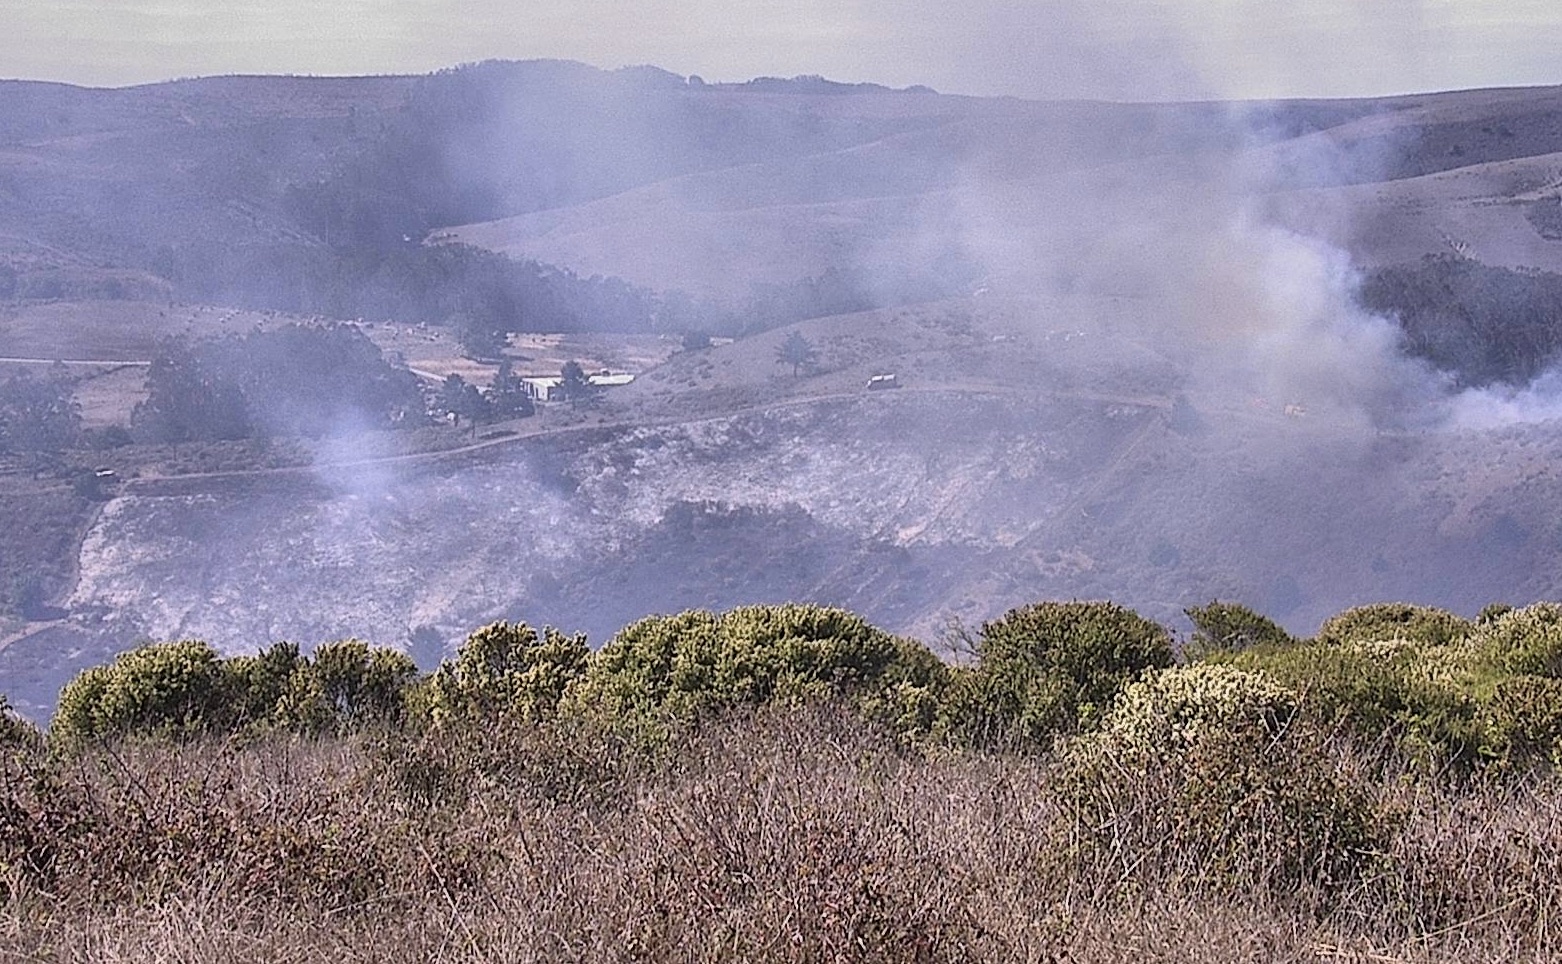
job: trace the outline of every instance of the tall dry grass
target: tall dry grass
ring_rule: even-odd
[[[907,749],[846,711],[818,708],[763,713],[681,733],[669,745],[649,747],[604,731],[506,727],[319,740],[214,741],[183,746],[126,744],[52,761],[37,750],[12,753],[0,789],[3,853],[0,961],[893,961],[1538,961],[1562,957],[1551,916],[1562,895],[1562,788],[1553,776],[1474,785],[1423,774],[1387,780],[1351,766],[1350,746],[1330,749],[1378,819],[1372,852],[1359,853],[1350,878],[1269,887],[1191,873],[1186,844],[1156,823],[1165,786],[1155,773],[1118,774],[1108,818],[1094,826],[1053,757]],[[1289,873],[1278,865],[1236,867],[1242,874]]]

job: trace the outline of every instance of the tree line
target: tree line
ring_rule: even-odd
[[[147,397],[132,411],[131,433],[142,441],[168,443],[287,435],[315,437],[352,431],[423,423],[427,407],[418,377],[405,368],[390,363],[375,344],[354,325],[294,325],[191,343],[181,339],[166,340],[157,347],[146,378]]]

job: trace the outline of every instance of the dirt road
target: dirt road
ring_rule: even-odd
[[[0,357],[0,364],[35,365],[56,365],[135,367],[150,367],[150,360],[96,359],[51,359],[20,357]]]
[[[444,449],[282,467],[149,476],[128,480],[121,486],[121,494],[155,495],[158,485],[205,480],[236,480],[310,475],[364,468],[434,465],[536,439],[555,439],[593,432],[699,424],[749,415],[801,408],[839,400],[883,400],[911,395],[998,395],[1051,398],[1169,410],[1171,399],[1110,393],[1050,391],[971,383],[955,385],[904,387],[891,392],[871,393],[861,390],[778,399],[708,414],[679,414],[656,417],[601,417],[595,421],[562,426],[549,426],[526,420],[500,424],[503,435]]]

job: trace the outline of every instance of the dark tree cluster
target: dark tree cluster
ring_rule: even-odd
[[[1499,268],[1452,256],[1429,257],[1418,264],[1378,268],[1365,279],[1360,297],[1368,309],[1396,319],[1403,330],[1406,351],[1453,375],[1461,387],[1499,383],[1524,384],[1553,364],[1562,348],[1562,275],[1537,271]]]
[[[566,270],[458,244],[423,245],[409,241],[392,246],[338,250],[303,244],[267,243],[218,248],[193,244],[163,247],[150,267],[173,282],[182,295],[195,300],[343,319],[365,319],[451,326],[474,339],[469,344],[476,352],[492,351],[503,333],[522,331],[592,331],[645,332],[657,329],[658,300],[651,292],[615,278],[582,278]]]
[[[597,387],[593,385],[583,367],[578,361],[570,360],[565,363],[561,370],[560,392],[564,400],[576,405],[588,403],[594,399],[597,393]]]
[[[80,411],[72,396],[73,386],[68,379],[57,373],[45,378],[23,373],[0,381],[0,453],[46,452],[57,451],[71,447],[78,439],[81,429]]]
[[[816,364],[818,355],[817,350],[811,342],[799,332],[793,331],[777,346],[776,363],[791,366],[794,378],[800,375],[801,369]]]
[[[1548,240],[1562,240],[1562,198],[1552,197],[1533,202],[1526,206],[1525,211],[1526,218],[1539,234]]]
[[[511,361],[505,360],[500,365],[488,389],[484,390],[468,382],[458,374],[449,374],[440,386],[437,403],[441,410],[453,416],[458,425],[464,421],[473,425],[505,419],[529,417],[535,414],[535,406],[520,377],[515,373]]]
[[[967,292],[978,271],[974,265],[954,258],[933,274],[865,277],[833,267],[818,275],[786,283],[756,283],[745,297],[726,301],[698,298],[677,290],[659,294],[612,276],[581,277],[565,269],[458,244],[402,243],[345,250],[275,244],[218,248],[194,245],[164,248],[153,267],[188,297],[212,302],[346,319],[354,318],[450,326],[473,357],[494,357],[502,350],[507,333],[528,331],[653,333],[698,331],[733,336],[756,333],[802,320],[939,299]]]
[[[148,396],[132,414],[132,431],[147,441],[176,442],[292,435],[315,437],[359,429],[384,428],[421,422],[425,403],[415,374],[387,362],[378,348],[359,329],[349,325],[290,326],[193,344],[177,340],[163,342],[153,359],[147,377]]]
[[[540,61],[525,63],[486,62],[438,72],[417,80],[398,109],[380,120],[380,126],[323,179],[291,190],[292,208],[327,242],[339,246],[393,245],[406,235],[417,237],[436,227],[480,221],[588,201],[672,176],[791,155],[809,154],[869,142],[918,122],[901,119],[814,115],[757,102],[738,110],[687,85],[682,77],[650,67],[604,72],[580,64]]]

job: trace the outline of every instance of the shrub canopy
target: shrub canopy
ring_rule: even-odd
[[[205,641],[187,640],[148,645],[120,654],[111,665],[86,669],[63,688],[51,732],[68,739],[86,739],[137,732],[182,735],[205,729],[225,706],[222,668],[217,654]]]
[[[576,706],[627,719],[646,713],[683,718],[722,708],[794,703],[833,695],[855,697],[871,710],[897,715],[908,710],[924,722],[930,721],[933,697],[948,673],[940,660],[920,644],[894,637],[846,610],[803,604],[745,606],[720,614],[704,611],[649,617],[622,629],[594,658],[570,697]]]
[[[1543,602],[1510,610],[1480,625],[1474,642],[1495,670],[1507,673],[1537,676],[1556,679],[1562,678],[1562,603]]]
[[[1429,644],[1444,644],[1454,642],[1467,636],[1473,627],[1470,622],[1451,612],[1439,608],[1402,603],[1378,603],[1350,608],[1326,620],[1317,634],[1317,641],[1329,644],[1399,640]]]
[[[540,634],[525,622],[500,622],[485,626],[471,633],[454,658],[442,664],[429,683],[429,703],[436,720],[501,715],[533,723],[554,716],[566,688],[585,671],[589,652],[584,635],[568,636],[549,626]]]
[[[1333,889],[1353,880],[1382,825],[1359,787],[1343,775],[1322,732],[1297,716],[1300,696],[1263,675],[1220,664],[1202,664],[1149,673],[1126,689],[1100,728],[1064,744],[1059,804],[1082,831],[1077,861],[1113,865],[1131,853],[1136,861],[1166,865],[1174,878],[1237,893],[1262,889],[1283,900],[1303,886]]]
[[[352,639],[318,646],[312,658],[302,655],[296,643],[280,642],[255,654],[222,659],[205,641],[188,640],[149,644],[122,654],[110,665],[88,669],[73,679],[62,691],[50,734],[67,742],[126,735],[186,737],[201,734],[272,728],[315,734],[399,721],[404,714],[406,693],[417,676],[416,666],[407,655]]]
[[[1292,642],[1290,635],[1274,621],[1240,604],[1215,601],[1203,607],[1191,607],[1183,610],[1195,627],[1193,642],[1197,650],[1235,652],[1254,646],[1282,646]]]
[[[1124,684],[1147,669],[1170,667],[1174,659],[1170,635],[1163,627],[1111,602],[1043,602],[1017,608],[982,626],[978,644],[979,664],[962,679],[962,690],[951,710],[951,726],[982,740],[1016,735],[1038,742],[1094,724]]]

